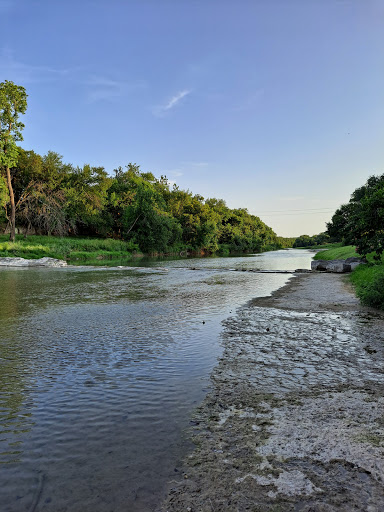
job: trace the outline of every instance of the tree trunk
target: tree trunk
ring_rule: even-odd
[[[11,208],[10,229],[10,241],[14,242],[15,240],[15,210],[16,212],[14,195],[11,180],[11,176],[9,167],[6,167],[7,183],[10,198]]]
[[[128,228],[127,235],[128,235],[133,228],[136,223],[140,217],[141,215],[140,213],[139,215],[135,220],[129,229]]]

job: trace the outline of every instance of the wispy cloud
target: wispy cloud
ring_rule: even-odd
[[[183,162],[183,165],[190,167],[206,167],[210,164],[208,162],[200,161],[187,161]]]
[[[93,75],[83,68],[77,67],[78,68],[62,69],[48,66],[36,65],[23,62],[14,57],[14,53],[8,48],[4,48],[0,50],[0,76],[19,84],[26,85],[36,83],[45,83],[54,82],[58,80],[65,81],[73,85],[81,88],[86,102],[91,103],[99,101],[112,101],[125,95],[132,91],[144,88],[147,86],[146,82],[138,80],[129,82],[121,80],[115,80],[105,76]]]
[[[168,102],[163,105],[156,106],[153,110],[152,113],[156,116],[161,117],[167,113],[169,111],[177,106],[181,101],[181,100],[192,92],[191,90],[186,89],[179,92],[172,97]]]
[[[92,76],[84,82],[87,88],[87,101],[91,103],[99,101],[112,101],[126,94],[131,91],[147,87],[145,81],[138,81],[129,83],[124,81],[113,80],[109,78],[100,76]]]
[[[165,175],[175,177],[179,177],[183,175],[184,173],[179,169],[172,169],[174,170],[169,170],[165,171]]]
[[[24,84],[33,83],[38,83],[57,79],[61,78],[69,73],[69,69],[60,69],[48,66],[45,66],[29,64],[16,60],[11,49],[4,47],[0,53],[0,75],[4,76],[5,79]]]
[[[165,110],[170,110],[170,109],[175,107],[181,100],[191,92],[190,90],[184,90],[182,91],[171,98],[169,102],[162,108]]]

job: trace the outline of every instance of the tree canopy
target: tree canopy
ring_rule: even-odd
[[[171,186],[165,176],[158,178],[150,172],[142,172],[137,164],[132,163],[116,169],[110,174],[101,166],[84,165],[80,168],[63,162],[63,157],[53,151],[42,156],[31,150],[17,148],[17,157],[12,168],[17,223],[24,231],[63,236],[75,234],[118,238],[131,241],[138,245],[143,252],[150,253],[162,252],[201,251],[205,253],[255,252],[279,247],[283,245],[271,228],[266,225],[256,216],[252,215],[245,209],[230,209],[222,199],[212,198],[206,199],[200,195],[181,189],[176,185]],[[6,221],[6,208],[9,198],[4,182],[0,180],[0,204],[3,208],[3,222]]]
[[[10,170],[16,166],[18,159],[18,149],[15,142],[23,140],[22,133],[24,125],[19,119],[20,114],[25,114],[27,107],[27,95],[24,87],[16,85],[12,82],[7,80],[0,83],[0,168],[5,174],[11,208],[11,214],[8,218],[11,226],[11,240],[15,240],[15,223],[16,207],[12,183],[12,178]]]
[[[331,220],[327,225],[327,233],[335,240],[342,241],[347,244],[355,245],[358,254],[365,255],[371,252],[376,252],[376,258],[379,259],[384,250],[384,174],[377,176],[371,176],[363,186],[356,189],[352,194],[349,203],[343,205],[337,209]]]

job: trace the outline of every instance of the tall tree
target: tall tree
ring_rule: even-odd
[[[23,140],[21,131],[24,127],[23,123],[19,121],[20,114],[25,114],[27,107],[27,95],[24,87],[16,85],[11,81],[6,80],[0,83],[0,167],[5,171],[11,207],[10,228],[11,226],[10,238],[11,242],[15,240],[15,218],[16,210],[14,194],[12,185],[11,168],[17,164],[18,149],[15,142]]]

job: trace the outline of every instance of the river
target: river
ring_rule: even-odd
[[[3,512],[67,511],[72,512],[138,512],[156,510],[167,483],[178,470],[178,462],[192,447],[185,434],[193,410],[203,399],[210,385],[209,376],[221,353],[220,335],[222,328],[221,322],[252,298],[268,295],[286,283],[291,274],[246,272],[249,270],[294,270],[298,268],[310,268],[311,252],[304,250],[284,250],[242,257],[165,260],[147,260],[142,266],[115,268],[77,267],[52,269],[38,268],[9,268],[0,270],[0,502]]]

